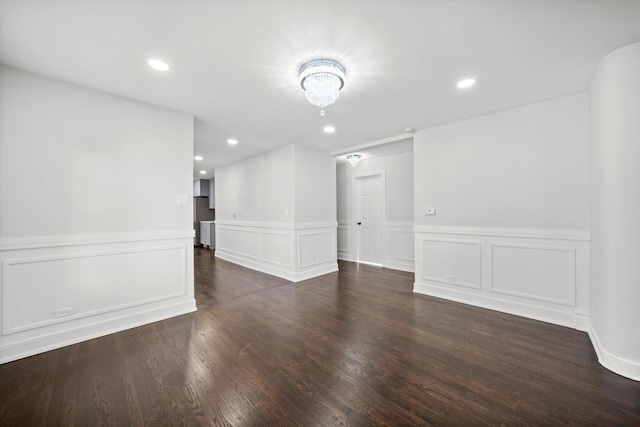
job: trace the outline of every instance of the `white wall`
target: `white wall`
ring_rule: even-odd
[[[193,117],[3,66],[0,70],[0,255],[2,262],[0,360],[7,361],[81,340],[194,310],[191,206],[177,206],[176,194],[192,194]],[[62,317],[56,310],[70,309]]]
[[[612,52],[602,60],[590,87],[591,171],[591,236],[592,240],[591,275],[593,289],[591,326],[591,335],[601,363],[610,369],[628,377],[640,380],[640,124],[640,42]]]
[[[509,110],[418,132],[414,138],[415,178],[415,237],[416,275],[414,291],[569,326],[586,329],[590,308],[589,261],[589,189],[588,96],[584,93]],[[429,207],[436,208],[436,215],[428,216],[424,210]]]
[[[353,176],[374,171],[385,171],[385,255],[383,264],[385,267],[410,271],[414,271],[413,225],[414,203],[414,169],[413,152],[405,152],[398,154],[364,159],[354,168],[348,163],[337,165],[338,251],[339,258],[348,261],[355,261],[357,257],[357,232],[353,209]]]
[[[298,223],[336,221],[336,182],[335,159],[324,152],[302,145],[295,145],[295,222]]]
[[[215,173],[216,208],[216,218],[223,221],[231,220],[261,222],[291,223],[295,222],[295,171],[294,167],[295,153],[295,145],[289,145],[252,158],[217,169]]]
[[[586,93],[576,95],[514,109],[421,131],[415,135],[415,220],[417,225],[573,230],[587,231],[589,227],[588,101]],[[436,216],[425,216],[425,207],[436,207]]]
[[[335,172],[334,161],[327,153],[307,147],[296,145],[289,145],[253,158],[220,168],[215,171],[216,211],[216,256],[235,263],[294,281],[299,281],[337,270],[336,249],[336,219]]]

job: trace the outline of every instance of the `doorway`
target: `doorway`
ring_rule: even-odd
[[[357,244],[356,261],[361,262],[382,265],[384,261],[385,243],[384,223],[385,219],[385,174],[383,170],[354,175],[354,213],[356,232],[356,240]]]

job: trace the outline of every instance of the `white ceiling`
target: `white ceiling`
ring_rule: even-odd
[[[206,158],[194,166],[196,178],[200,169],[206,169],[210,177],[214,168],[290,143],[302,143],[331,152],[403,134],[404,127],[421,129],[587,90],[598,60],[616,48],[640,40],[640,1],[591,0],[583,1],[474,1],[0,1],[0,63],[195,115],[195,152]],[[305,98],[297,82],[297,68],[308,59],[326,56],[342,61],[347,70],[347,83],[337,103],[327,108],[325,118]],[[149,69],[146,60],[157,56],[170,64],[171,70],[165,74]],[[479,80],[475,88],[461,93],[455,86],[457,79],[473,75]],[[325,123],[337,128],[331,136],[322,132]],[[227,138],[236,137],[241,143],[233,148],[225,143]]]

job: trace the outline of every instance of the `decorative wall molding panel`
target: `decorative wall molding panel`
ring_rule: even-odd
[[[193,287],[193,230],[167,232],[163,237],[161,232],[94,235],[90,236],[67,236],[58,240],[51,238],[15,239],[9,244],[3,244],[0,254],[2,273],[0,289],[0,304],[2,308],[0,344],[0,363],[6,362],[63,346],[190,312],[196,310]]]
[[[338,271],[337,258],[337,223],[326,223],[284,224],[280,227],[274,223],[265,223],[234,221],[215,221],[217,238],[216,257],[247,267],[296,282],[329,273]]]
[[[413,231],[413,222],[385,221],[385,234],[386,238],[384,267],[399,270],[411,272],[415,272],[415,260],[413,240],[414,240]]]
[[[415,261],[414,250],[414,235],[412,222],[390,221],[385,221],[384,225],[385,231],[385,254],[383,267],[410,272],[414,272]],[[355,221],[349,220],[338,220],[338,259],[346,261],[355,262],[357,258],[356,238],[357,228]]]
[[[337,233],[337,255],[338,259],[346,261],[354,262],[356,258],[351,236],[352,232],[351,231],[354,225],[354,222],[350,220],[338,220]]]
[[[423,258],[421,280],[477,289],[481,288],[481,241],[447,240],[442,238],[430,239],[424,238],[422,242],[422,253],[430,255]]]
[[[415,292],[443,298],[579,329],[586,330],[590,314],[589,279],[589,233],[558,230],[520,230],[447,227],[432,227],[416,226],[415,231],[416,271]]]

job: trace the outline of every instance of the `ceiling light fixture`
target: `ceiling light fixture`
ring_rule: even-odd
[[[335,132],[335,127],[333,126],[325,126],[323,130],[324,130],[325,133],[331,133]]]
[[[359,162],[360,162],[361,158],[362,157],[358,154],[349,154],[351,155],[347,155],[347,159],[351,165],[352,167],[356,167]]]
[[[169,65],[163,61],[162,61],[158,59],[151,59],[149,60],[148,61],[148,65],[154,69],[160,71],[166,71],[169,69]]]
[[[202,171],[201,169],[200,174],[206,174],[207,172],[203,170]]]
[[[202,156],[196,156],[193,158],[197,161],[199,161],[203,160],[203,157]]]
[[[345,69],[340,63],[334,60],[321,58],[312,60],[305,63],[299,68],[299,81],[300,85],[305,92],[306,97],[310,103],[321,108],[320,115],[324,117],[325,113],[324,108],[332,104],[338,99],[340,91],[344,86],[345,80]]]
[[[457,87],[460,89],[464,89],[472,87],[474,84],[475,86],[476,80],[473,78],[469,78],[461,80],[457,83]]]
[[[238,144],[238,140],[234,139],[228,139],[227,142],[229,145],[236,145]]]

